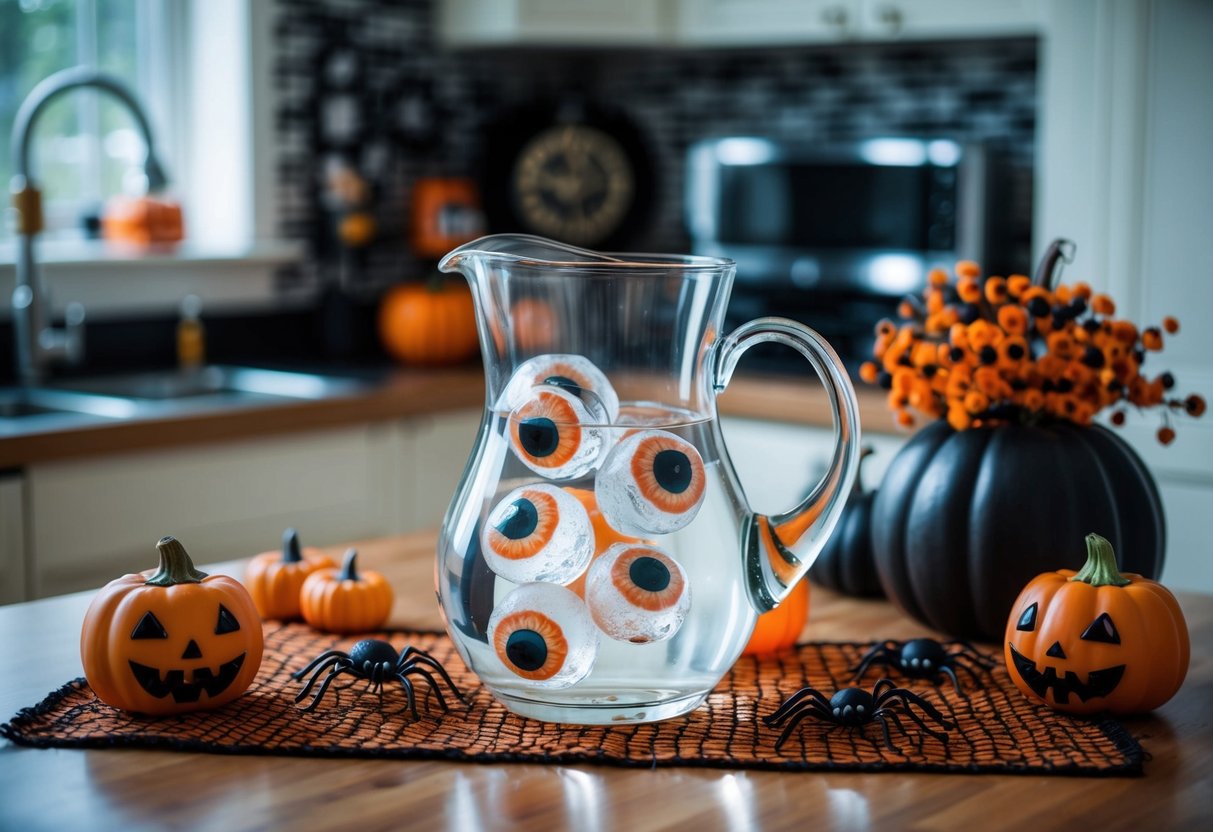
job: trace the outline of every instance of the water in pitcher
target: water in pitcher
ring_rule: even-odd
[[[599,452],[601,464],[583,476],[554,482],[536,474],[522,460],[510,437],[511,411],[495,410],[488,417],[479,457],[469,469],[473,478],[448,517],[446,574],[439,574],[440,598],[449,624],[469,637],[459,642],[464,659],[486,684],[515,711],[546,720],[565,720],[571,708],[582,722],[597,705],[609,721],[649,721],[670,710],[684,711],[716,684],[722,664],[731,663],[743,648],[756,617],[743,584],[737,580],[739,516],[746,510],[722,462],[715,420],[677,408],[648,403],[623,403],[613,422],[581,425],[582,433],[598,432],[591,440],[610,446]],[[665,534],[629,527],[627,536],[602,521],[588,525],[580,515],[564,521],[571,527],[552,537],[562,545],[549,554],[548,576],[566,593],[549,592],[532,599],[517,591],[534,583],[509,581],[492,568],[494,554],[484,548],[484,528],[501,524],[501,502],[520,489],[555,487],[593,507],[620,491],[617,480],[625,478],[629,442],[655,433],[673,435],[694,448],[702,462],[702,501],[690,522]],[[584,674],[572,684],[544,688],[534,674],[522,677],[489,630],[495,612],[526,613],[528,603],[545,618],[565,600],[571,609],[560,630],[568,648],[563,663]],[[610,544],[623,539],[651,545],[677,564],[667,567],[651,563],[668,593],[671,573],[681,572],[684,609],[672,624],[658,612],[636,608],[645,602],[615,591],[591,564],[611,554]],[[564,563],[585,534],[593,551],[590,567]],[[642,527],[659,528],[662,522],[644,514],[661,514],[641,500],[629,508]],[[614,511],[615,524],[627,526],[628,507]],[[639,566],[660,558],[644,550]],[[450,524],[455,516],[470,522]]]

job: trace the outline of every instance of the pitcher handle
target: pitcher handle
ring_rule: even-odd
[[[770,517],[747,510],[742,539],[746,579],[754,609],[761,613],[776,607],[805,575],[838,522],[858,470],[860,429],[858,406],[853,386],[836,352],[817,332],[793,320],[772,317],[756,319],[742,325],[717,344],[711,381],[717,394],[725,389],[742,354],[758,343],[774,342],[794,348],[811,363],[823,383],[833,410],[836,442],[829,470],[815,488],[792,510]]]

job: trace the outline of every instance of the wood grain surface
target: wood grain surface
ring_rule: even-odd
[[[34,750],[0,744],[0,829],[352,829],[537,829],[636,830],[673,828],[716,829],[906,829],[1043,830],[1078,825],[1089,830],[1211,828],[1213,812],[1213,596],[1179,595],[1192,634],[1193,652],[1188,679],[1176,698],[1152,715],[1125,721],[1152,756],[1141,778],[1085,778],[991,775],[785,773],[680,769],[631,770],[586,766],[502,765],[201,755],[171,752]],[[0,608],[0,720],[81,672],[78,654],[79,630],[89,593]],[[402,627],[436,627],[440,623],[432,586],[434,535],[429,533],[358,543],[364,567],[384,570],[398,591],[391,624]],[[931,634],[884,602],[851,600],[815,588],[806,639],[871,640]],[[243,565],[229,562],[211,570],[240,575]]]

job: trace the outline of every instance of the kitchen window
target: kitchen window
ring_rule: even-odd
[[[172,76],[165,56],[171,39],[171,5],[153,0],[0,0],[0,182],[8,183],[12,174],[11,127],[20,104],[37,83],[56,71],[73,66],[93,66],[125,80],[144,106],[172,174],[174,129],[179,121],[170,110]],[[117,193],[141,193],[144,189],[141,164],[146,148],[127,111],[108,96],[82,92],[65,95],[52,102],[36,126],[33,148],[37,181],[44,194],[48,239],[77,239],[83,236],[83,219],[99,214],[105,199]],[[0,227],[0,238],[14,235],[10,221]]]

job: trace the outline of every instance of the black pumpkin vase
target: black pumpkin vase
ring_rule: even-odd
[[[846,505],[836,528],[810,570],[809,576],[814,584],[848,595],[859,597],[880,597],[884,594],[875,565],[870,522],[876,491],[864,491],[862,483],[862,461],[873,453],[871,447],[864,447],[861,453],[860,467]]]
[[[1085,536],[1094,530],[1112,542],[1123,570],[1155,579],[1162,570],[1165,546],[1165,520],[1157,488],[1145,465],[1127,443],[1100,425],[1084,427],[1061,421],[1042,425],[1007,424],[956,431],[940,420],[915,434],[892,461],[873,504],[872,528],[876,567],[887,596],[912,617],[954,637],[999,642],[1017,593],[1038,573],[1064,568],[1079,569],[1085,560]]]

